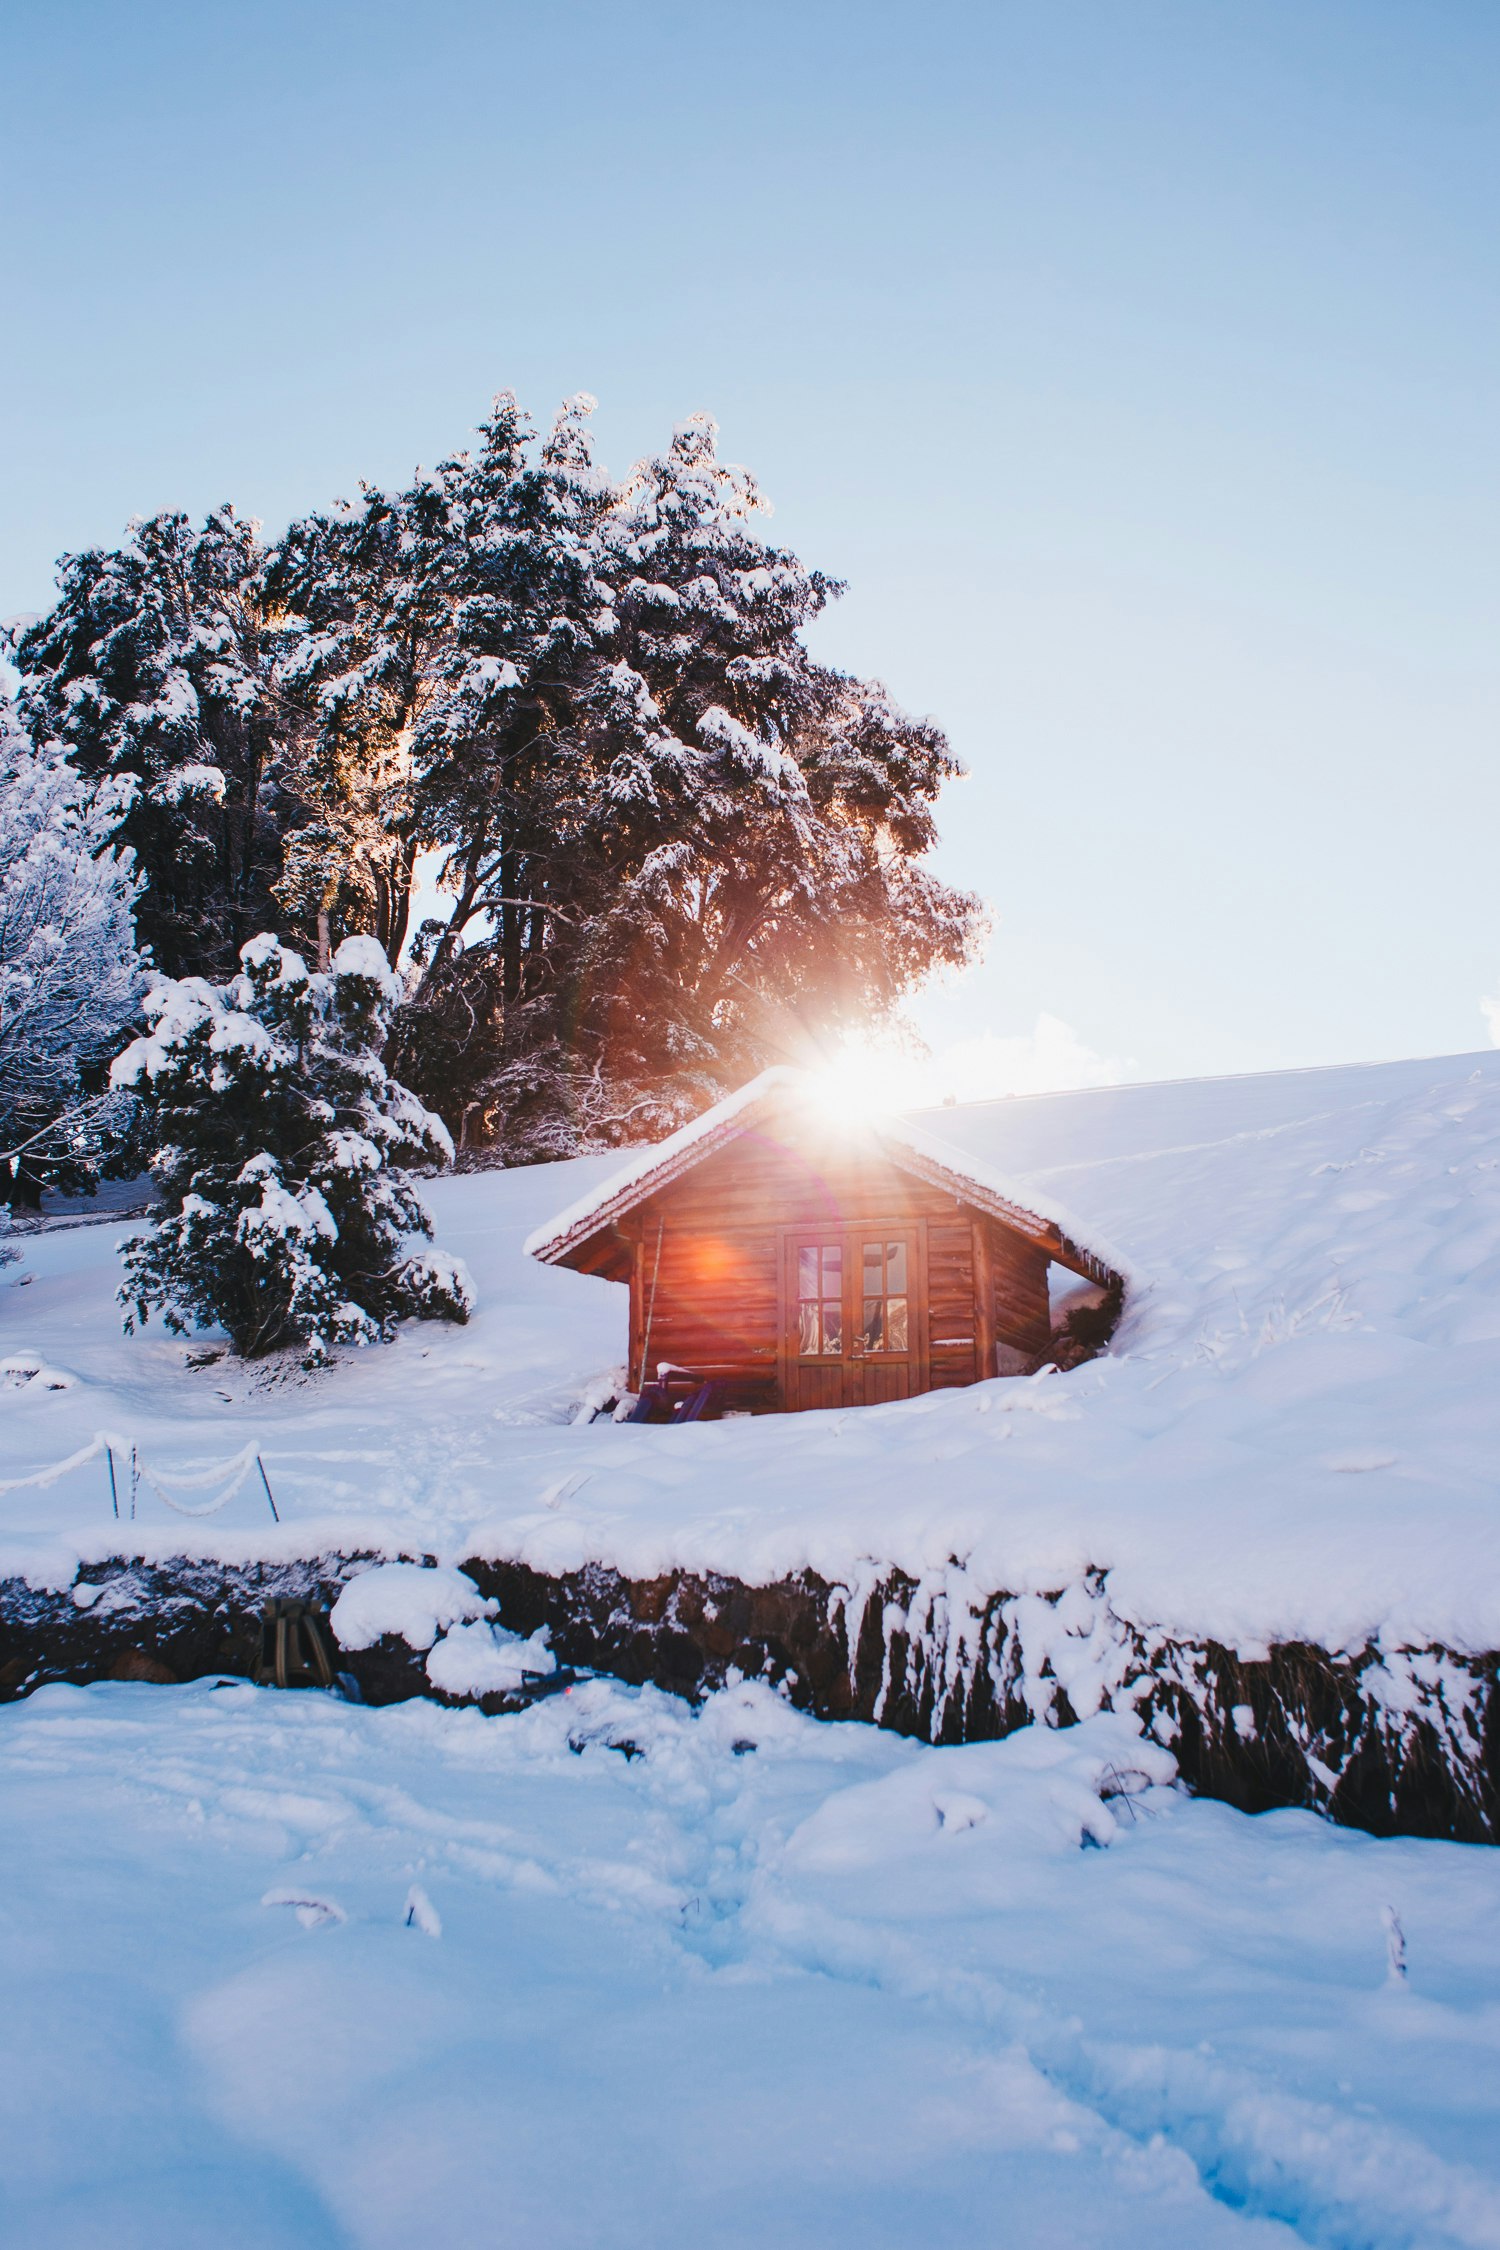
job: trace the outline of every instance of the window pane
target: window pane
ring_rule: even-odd
[[[883,1293],[883,1245],[878,1242],[866,1242],[863,1246],[863,1285],[865,1294],[871,1296]]]
[[[863,1299],[861,1331],[864,1348],[868,1351],[877,1351],[885,1348],[884,1331],[884,1299],[880,1297],[867,1297]]]
[[[894,1352],[904,1352],[909,1349],[907,1299],[903,1296],[892,1296],[886,1300],[886,1327],[885,1348]]]
[[[822,1308],[823,1350],[826,1354],[837,1355],[842,1351],[842,1308],[838,1300],[824,1302]]]
[[[888,1293],[895,1295],[904,1295],[907,1290],[907,1245],[903,1239],[886,1244],[886,1275],[885,1288]]]
[[[803,1356],[816,1355],[820,1349],[820,1308],[816,1300],[799,1304],[799,1334],[798,1351]]]
[[[813,1299],[819,1295],[818,1272],[818,1250],[811,1246],[803,1246],[798,1249],[798,1297],[802,1300]]]
[[[822,1247],[823,1275],[824,1294],[838,1295],[841,1291],[842,1245],[836,1242]]]

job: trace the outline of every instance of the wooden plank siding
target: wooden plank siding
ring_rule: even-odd
[[[995,1221],[982,1221],[988,1228],[996,1339],[1040,1361],[1047,1355],[1051,1338],[1047,1257],[1041,1249]]]
[[[928,1221],[927,1299],[930,1388],[958,1387],[972,1383],[978,1374],[974,1228],[966,1214]]]
[[[664,1363],[716,1372],[732,1369],[774,1385],[780,1336],[780,1300],[777,1231],[768,1225],[706,1228],[687,1222],[681,1213],[648,1206],[642,1211],[631,1306],[631,1379],[636,1383]]]
[[[727,1405],[755,1410],[871,1403],[921,1390],[965,1386],[994,1372],[997,1340],[1040,1361],[1048,1346],[1047,1256],[1037,1244],[872,1153],[820,1145],[814,1150],[763,1130],[748,1132],[649,1196],[617,1224],[615,1239],[630,1256],[630,1381],[636,1386],[664,1364],[699,1371],[725,1384]],[[910,1247],[910,1344],[907,1353],[822,1361],[796,1356],[795,1256],[798,1238],[843,1242],[851,1314],[860,1284],[854,1271],[861,1236],[906,1239]]]

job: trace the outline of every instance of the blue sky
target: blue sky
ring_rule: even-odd
[[[1149,1077],[1466,1048],[1486,1043],[1480,998],[1500,991],[1496,713],[1500,19],[1490,0],[1045,0],[883,5],[564,0],[515,6],[11,1],[5,33],[2,614],[46,606],[57,552],[116,537],[131,512],[231,499],[274,529],[300,508],[450,451],[504,383],[544,417],[565,392],[594,390],[602,456],[617,469],[702,407],[777,502],[774,534],[850,582],[819,645],[946,723],[973,776],[944,800],[942,868],[994,902],[989,965],[920,1009],[933,1040],[1031,1038],[1039,1014],[1061,1019],[1080,1048]]]

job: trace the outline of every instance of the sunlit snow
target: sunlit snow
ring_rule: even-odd
[[[416,1326],[309,1379],[291,1366],[238,1367],[208,1338],[119,1334],[113,1223],[34,1234],[0,1285],[0,1565],[102,1601],[81,1564],[129,1553],[436,1555],[438,1571],[375,1573],[345,1623],[409,1632],[461,1693],[550,1667],[547,1647],[499,1636],[452,1566],[479,1550],[561,1569],[597,1557],[639,1576],[680,1564],[765,1580],[808,1564],[856,1589],[879,1564],[1057,1603],[1045,1615],[1084,1725],[944,1750],[803,1717],[759,1683],[726,1688],[696,1712],[658,1692],[589,1680],[517,1717],[225,1686],[48,1688],[0,1712],[7,1873],[0,1938],[9,2066],[0,2076],[0,2175],[6,2247],[261,2245],[835,2246],[1316,2244],[1339,2250],[1500,2246],[1500,1857],[1486,1848],[1365,1837],[1296,1811],[1251,1818],[1179,1792],[1169,1755],[1099,1704],[1111,1657],[1081,1573],[1105,1571],[1114,1611],[1254,1650],[1296,1633],[1334,1649],[1378,1638],[1399,1700],[1405,1650],[1500,1647],[1500,1055],[1040,1098],[924,1114],[917,1128],[1080,1216],[1128,1256],[1134,1292],[1112,1354],[1079,1370],[861,1411],[658,1430],[586,1422],[624,1348],[624,1290],[525,1259],[523,1237],[617,1169],[619,1157],[432,1183],[437,1238],[473,1267],[481,1304],[468,1329]],[[245,1465],[261,1457],[282,1519]]]

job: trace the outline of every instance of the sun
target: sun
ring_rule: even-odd
[[[810,1073],[811,1090],[818,1107],[832,1120],[847,1125],[857,1125],[919,1103],[922,1097],[922,1065],[905,1052],[851,1036]]]

